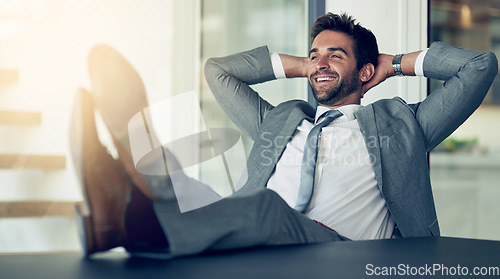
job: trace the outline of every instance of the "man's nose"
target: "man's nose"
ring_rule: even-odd
[[[320,57],[318,61],[317,60],[316,69],[319,70],[324,70],[328,68],[329,66],[328,62],[327,64],[327,59],[324,57]]]

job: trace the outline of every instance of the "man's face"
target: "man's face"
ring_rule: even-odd
[[[308,73],[309,82],[313,90],[314,95],[318,103],[329,106],[337,105],[342,103],[342,99],[354,93],[358,92],[362,84],[359,77],[359,72],[356,67],[356,61],[353,49],[353,42],[350,37],[341,32],[326,30],[320,33],[313,41],[309,57],[310,63]]]

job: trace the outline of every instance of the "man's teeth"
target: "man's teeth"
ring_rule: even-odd
[[[329,77],[321,77],[316,79],[318,82],[325,81],[333,80],[333,78]]]

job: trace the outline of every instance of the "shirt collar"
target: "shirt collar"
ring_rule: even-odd
[[[363,107],[362,105],[355,104],[352,104],[348,105],[342,106],[336,109],[343,113],[343,116],[339,117],[339,119],[347,119],[347,121],[351,121],[356,119],[354,114],[355,112]],[[315,118],[315,123],[317,122],[319,117],[324,113],[332,109],[329,108],[324,106],[318,105],[317,108]]]

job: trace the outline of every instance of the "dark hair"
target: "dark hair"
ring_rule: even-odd
[[[363,27],[358,23],[356,23],[354,18],[344,13],[340,15],[329,12],[326,14],[317,18],[311,30],[311,36],[313,41],[318,34],[325,30],[338,31],[350,36],[353,41],[355,58],[357,62],[357,70],[361,69],[367,62],[377,66],[378,57],[379,53],[376,39],[374,35],[370,30]]]

